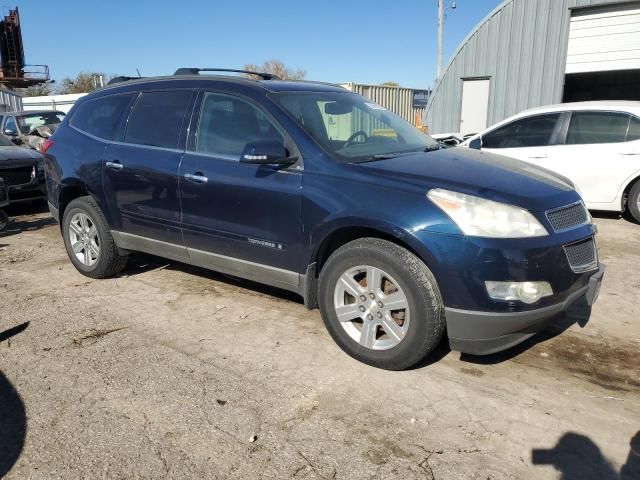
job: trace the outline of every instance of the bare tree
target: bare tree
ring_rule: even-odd
[[[243,67],[246,70],[264,73],[270,73],[276,75],[284,80],[301,80],[305,78],[306,74],[306,70],[298,69],[294,70],[285,66],[284,62],[274,59],[266,61],[260,66],[252,64],[247,64]],[[251,75],[246,75],[250,77],[256,77]]]
[[[26,88],[15,89],[17,93],[24,97],[30,97],[51,95],[54,89],[51,83],[44,83],[30,86]]]
[[[99,72],[81,72],[74,78],[66,77],[68,78],[63,79],[57,90],[57,94],[62,94],[85,93],[90,92],[107,84],[110,79],[115,76]]]

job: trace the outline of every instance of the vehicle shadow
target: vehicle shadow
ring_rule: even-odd
[[[604,219],[625,220],[626,222],[638,225],[640,223],[631,216],[628,211],[622,212],[624,213],[619,212],[605,211],[589,211],[594,219],[598,219],[600,218]]]
[[[2,478],[12,469],[19,457],[23,449],[27,430],[27,423],[25,406],[20,396],[6,376],[0,370],[0,478]],[[29,323],[27,322],[22,324],[0,332],[0,343],[7,340],[23,331],[28,327]]]
[[[29,203],[21,203],[4,208],[9,217],[9,222],[5,230],[0,233],[0,238],[6,237],[26,232],[38,230],[44,227],[55,224],[55,220],[50,216],[42,217],[43,216],[31,217],[34,215],[48,212],[48,207],[41,202],[33,202]]]
[[[213,281],[222,282],[229,285],[250,290],[254,292],[301,304],[303,303],[302,297],[292,292],[256,282],[213,271],[179,262],[177,262],[148,254],[138,253],[132,253],[125,269],[121,272],[120,276],[134,276],[155,270],[164,269],[186,273]]]
[[[533,347],[552,339],[560,335],[576,323],[583,327],[587,324],[591,315],[591,307],[587,304],[586,299],[582,298],[572,304],[565,313],[555,319],[544,329],[523,342],[502,352],[481,356],[462,353],[460,357],[460,361],[482,365],[489,365],[498,364],[516,357]]]
[[[561,480],[628,480],[640,478],[640,432],[636,433],[630,441],[630,450],[627,461],[618,474],[602,453],[600,449],[589,437],[573,432],[569,432],[564,434],[552,449],[533,449],[531,456],[533,465],[552,465],[561,475]]]

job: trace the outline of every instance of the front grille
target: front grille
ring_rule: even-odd
[[[595,243],[593,238],[589,238],[589,239],[573,244],[564,247],[567,258],[573,272],[578,273],[582,273],[588,271],[597,269],[598,263],[597,253]]]
[[[9,187],[27,184],[31,182],[35,175],[35,170],[33,166],[28,166],[30,167],[26,167],[7,169],[0,169],[0,176],[4,179],[7,186]]]
[[[575,204],[553,210],[547,211],[546,215],[551,225],[555,232],[566,230],[589,222],[589,216],[585,207],[582,203]]]

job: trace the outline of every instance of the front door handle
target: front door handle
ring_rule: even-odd
[[[105,166],[106,164],[106,167],[111,169],[114,170],[119,170],[123,169],[124,165],[119,162],[120,161],[114,160],[116,161],[106,161]]]
[[[534,160],[532,159],[544,159],[548,158],[548,155],[544,154],[541,154],[537,155],[532,155],[527,158]]]
[[[193,183],[202,184],[204,184],[208,182],[208,178],[205,176],[200,172],[196,172],[195,174],[185,174],[184,177],[187,180]]]
[[[621,152],[620,155],[625,156],[639,156],[640,154],[640,152],[635,152],[631,151],[633,152]]]

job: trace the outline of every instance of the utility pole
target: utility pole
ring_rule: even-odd
[[[437,80],[440,80],[443,72],[443,27],[445,18],[444,11],[445,13],[444,0],[438,0],[438,61],[437,76]],[[450,7],[447,7],[447,9],[455,10],[457,7],[456,2],[452,2]]]
[[[442,74],[443,64],[443,34],[444,12],[444,0],[438,0],[438,46],[437,59],[438,63],[437,72],[437,79],[440,80]]]

